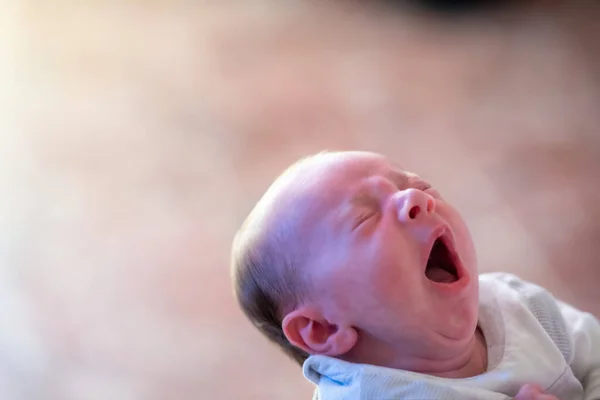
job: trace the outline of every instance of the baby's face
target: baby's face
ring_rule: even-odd
[[[372,339],[390,344],[402,343],[408,355],[426,352],[428,343],[454,345],[471,339],[477,323],[478,307],[478,282],[476,260],[471,237],[460,215],[426,182],[414,174],[396,168],[381,156],[371,153],[354,152],[327,155],[315,162],[308,175],[318,177],[315,183],[308,189],[320,205],[305,214],[313,226],[311,238],[321,254],[307,271],[315,298],[327,319],[338,324],[352,326]]]

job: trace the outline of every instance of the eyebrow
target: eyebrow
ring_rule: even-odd
[[[363,186],[363,188],[346,199],[344,209],[342,212],[344,219],[357,208],[361,208],[376,209],[380,207],[380,202],[376,197],[372,189]],[[413,179],[421,180],[417,176],[395,165],[391,165],[389,169],[384,173],[382,175],[394,183],[399,188],[407,188]]]
[[[374,194],[372,189],[364,187],[361,190],[353,195],[348,202],[351,207],[360,206],[372,208],[379,208],[379,201]],[[412,177],[407,176],[407,172],[395,166],[394,166],[383,174],[383,176],[391,181],[399,188],[406,188],[409,184]]]
[[[349,204],[352,206],[365,206],[370,208],[379,207],[379,202],[375,197],[372,191],[366,188],[364,188],[351,197]]]
[[[339,227],[347,226],[348,223],[353,223],[353,219],[352,216],[356,214],[356,209],[365,209],[374,210],[379,207],[379,203],[373,194],[373,192],[366,187],[362,187],[364,188],[348,197],[344,200],[344,204],[338,215],[338,219]]]
[[[403,188],[408,186],[411,177],[406,175],[409,173],[397,167],[394,167],[388,171],[385,175],[396,184],[399,188]]]

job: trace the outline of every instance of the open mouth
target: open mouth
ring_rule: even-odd
[[[452,253],[442,239],[438,238],[434,243],[430,254],[428,260],[425,272],[426,277],[432,281],[440,283],[452,283],[459,280],[459,274]]]

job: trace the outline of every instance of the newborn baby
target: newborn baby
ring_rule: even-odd
[[[557,399],[561,400],[600,399],[600,325],[594,317],[557,300],[544,289],[508,274],[479,274],[472,238],[460,214],[425,180],[394,165],[380,155],[364,152],[319,153],[295,163],[275,181],[247,218],[233,242],[232,271],[235,294],[243,311],[257,328],[303,366],[304,376],[318,386],[314,397],[323,400],[352,399],[378,400],[407,399]]]

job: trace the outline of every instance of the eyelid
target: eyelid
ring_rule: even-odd
[[[371,212],[366,212],[359,215],[355,220],[355,222],[353,226],[353,230],[357,229],[358,228],[364,223],[375,215],[377,213],[374,211],[369,211]]]
[[[440,193],[434,188],[430,186],[426,188],[423,191],[433,197],[433,198],[440,199],[441,197]]]
[[[425,191],[432,188],[433,187],[429,184],[425,182],[421,181],[420,181],[414,186],[416,186],[415,188],[419,190]]]

